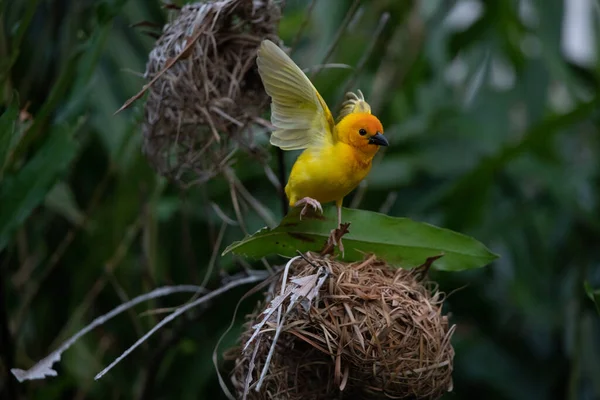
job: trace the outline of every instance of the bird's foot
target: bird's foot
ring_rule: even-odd
[[[340,227],[336,228],[335,228],[330,231],[330,235],[328,239],[328,244],[330,244],[337,245],[342,255],[342,259],[344,256],[344,248],[341,237],[338,238],[338,231]]]
[[[316,200],[312,198],[308,197],[304,197],[296,202],[294,206],[296,207],[304,205],[304,206],[300,213],[300,220],[301,220],[308,210],[309,207],[311,207],[316,211],[317,211],[322,214],[323,210],[321,204]]]

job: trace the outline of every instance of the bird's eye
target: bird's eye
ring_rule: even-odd
[[[359,132],[360,135],[363,136],[367,134],[367,131],[364,129],[360,129]]]

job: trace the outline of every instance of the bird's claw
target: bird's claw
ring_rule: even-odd
[[[342,255],[343,258],[344,256],[344,248],[341,236],[340,238],[336,240],[336,232],[339,228],[340,227],[336,228],[335,228],[330,231],[330,235],[328,239],[328,244],[330,244],[337,245]]]
[[[316,211],[317,211],[322,214],[323,210],[321,205],[317,200],[307,197],[306,197],[296,202],[295,206],[299,206],[304,204],[304,206],[301,211],[300,214],[300,220],[301,220],[308,210],[310,206],[311,207]]]

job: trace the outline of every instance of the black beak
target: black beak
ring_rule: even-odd
[[[380,146],[389,146],[389,143],[385,136],[384,136],[379,132],[378,131],[375,135],[370,137],[369,140],[369,144],[374,144]]]

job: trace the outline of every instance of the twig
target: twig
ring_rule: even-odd
[[[261,203],[252,195],[235,175],[232,172],[230,175],[233,182],[237,190],[250,207],[257,213],[270,228],[273,228],[277,226],[277,224],[269,209]]]
[[[240,204],[240,199],[238,199],[237,192],[239,191],[245,199],[264,220],[269,226],[274,227],[276,224],[274,220],[269,214],[267,209],[255,199],[251,195],[239,181],[230,167],[224,170],[225,176],[229,184],[231,198],[235,213],[240,227],[244,234],[248,236],[248,231],[242,215]],[[268,271],[272,271],[272,268],[264,257],[260,260]]]
[[[226,292],[235,287],[250,283],[256,282],[264,279],[269,275],[266,273],[264,274],[258,274],[232,282],[209,293],[193,302],[178,309],[163,319],[148,332],[144,336],[139,339],[107,367],[95,376],[94,380],[99,380],[109,371],[142,343],[147,340],[150,336],[177,317],[190,309],[210,300],[215,297]]]
[[[162,361],[170,348],[181,339],[182,332],[193,322],[198,320],[201,316],[195,316],[192,318],[188,318],[181,324],[169,331],[170,335],[163,335],[161,344],[155,349],[153,353],[148,359],[147,368],[142,379],[142,388],[139,393],[138,400],[149,399],[155,398],[154,392],[152,391],[154,382],[156,384],[156,375],[160,369]]]
[[[406,376],[408,376],[414,374],[419,374],[426,371],[439,368],[445,367],[450,365],[450,360],[446,360],[444,361],[430,366],[418,368],[411,370],[404,371],[399,373],[399,375]]]
[[[349,206],[351,208],[358,208],[363,199],[365,194],[368,187],[368,180],[365,180],[361,181],[353,196]],[[374,165],[377,162],[373,162]]]
[[[255,349],[259,344],[261,332],[273,331],[271,328],[262,331],[262,327],[270,320],[275,309],[277,309],[277,317],[275,327],[275,332],[272,339],[271,345],[259,378],[255,386],[255,391],[259,392],[261,387],[268,372],[277,344],[280,335],[284,329],[285,323],[289,315],[299,303],[307,310],[310,309],[312,300],[317,296],[321,287],[327,278],[329,274],[325,268],[321,267],[313,274],[302,277],[292,276],[288,282],[289,268],[301,256],[296,256],[287,263],[283,272],[280,291],[278,295],[272,299],[267,308],[263,312],[264,315],[259,323],[253,325],[254,333],[246,343],[244,347],[245,350],[255,337]],[[247,374],[245,391],[247,391],[251,381],[251,377]],[[283,310],[284,304],[287,299],[289,301],[284,312]],[[308,301],[303,304],[304,299]],[[249,369],[248,374],[252,374]]]
[[[385,201],[382,204],[379,209],[379,212],[383,214],[388,214],[391,209],[396,201],[398,197],[398,192],[396,191],[392,191],[387,194]]]
[[[335,36],[327,51],[321,64],[326,64],[329,59],[333,53],[347,27],[352,20],[357,10],[361,0],[355,0],[350,8],[347,13],[345,17],[337,31]],[[322,68],[318,68],[310,75],[311,81],[321,72]]]
[[[211,207],[215,213],[221,220],[229,225],[233,226],[237,226],[240,224],[225,214],[225,213],[220,207],[219,205],[213,202],[209,202]]]
[[[315,268],[318,268],[318,265],[315,264],[299,250],[296,251],[299,256],[304,259],[307,263]]]
[[[206,273],[204,278],[201,284],[202,287],[205,287],[209,280],[215,265],[217,256],[220,254],[219,250],[221,246],[223,239],[227,226],[227,222],[223,221],[216,240],[212,250],[211,258],[210,258]]]
[[[317,64],[306,67],[301,70],[306,74],[307,74],[318,69],[346,69],[355,70],[353,69],[355,68],[348,64],[340,63],[328,63],[324,64]]]
[[[97,367],[98,361],[102,359],[114,341],[111,336],[106,335],[101,338],[97,348],[93,356],[94,361],[94,367]],[[81,384],[78,390],[78,393],[74,396],[73,400],[85,400],[89,397],[89,393],[94,382],[87,380],[82,384]]]
[[[294,261],[301,257],[297,256],[288,261],[284,269],[283,275],[282,282],[281,294],[271,301],[269,308],[263,312],[264,316],[262,320],[258,323],[253,326],[254,332],[246,342],[243,347],[242,351],[246,351],[248,347],[254,340],[259,334],[262,328],[268,321],[271,317],[275,310],[279,308],[285,299],[286,295],[288,295],[291,293],[285,293],[285,284],[287,281],[287,277],[289,268]]]
[[[256,343],[249,362],[248,371],[246,378],[244,382],[244,390],[242,398],[242,400],[246,400],[247,398],[251,383],[252,379],[252,372],[253,372],[256,365],[255,364],[256,356],[260,347],[260,343]],[[260,341],[260,337],[256,340]]]
[[[280,304],[278,308],[277,321],[277,326],[275,334],[272,341],[271,347],[268,354],[266,359],[259,379],[255,388],[258,393],[261,387],[267,372],[270,365],[271,359],[274,353],[278,339],[282,329],[282,304]],[[289,269],[292,263],[296,261],[300,257],[296,256],[289,260],[284,269],[282,279],[280,292],[280,296],[284,296],[286,291],[287,277],[288,279]],[[246,346],[249,344],[247,342]]]
[[[304,18],[298,30],[294,39],[291,44],[290,55],[295,51],[301,37],[310,19],[316,4],[316,0],[312,0],[306,11]]]
[[[196,255],[194,250],[195,246],[193,236],[191,232],[190,219],[191,209],[186,190],[180,188],[181,210],[180,216],[181,226],[181,252],[185,262],[188,272],[189,278],[191,282],[197,282],[199,279],[197,269],[198,264]],[[207,210],[208,208],[206,201],[202,204]],[[148,247],[148,251],[154,251],[154,247]]]
[[[234,181],[231,177],[227,175],[232,203],[236,216],[239,225],[242,231],[246,235],[248,235],[248,231],[244,222],[243,217],[241,211],[239,200],[237,196],[236,186]]]
[[[286,183],[286,173],[285,156],[284,152],[281,148],[277,147],[276,149],[278,168],[278,178],[280,186],[279,192],[282,204],[282,208],[283,216],[287,215],[289,211],[289,205],[286,196],[285,190],[284,190]]]
[[[91,214],[94,210],[99,202],[109,182],[112,175],[112,167],[109,167],[106,171],[104,176],[99,184],[95,188],[90,201],[87,207],[83,218],[81,222],[70,230],[58,246],[51,256],[46,269],[42,272],[41,277],[30,287],[17,314],[15,333],[20,332],[25,315],[31,303],[37,294],[42,284],[52,272],[62,258],[80,230],[87,226]]]
[[[112,271],[108,271],[107,274],[108,278],[108,282],[111,284],[119,299],[123,303],[130,301],[130,299],[125,290],[120,284],[115,276]],[[133,326],[135,330],[135,333],[139,335],[142,334],[142,327],[139,320],[136,316],[134,311],[130,309],[128,312]]]
[[[349,233],[348,229],[351,223],[343,223],[331,232],[329,239],[327,239],[323,248],[320,252],[321,256],[329,255],[333,255],[334,251],[335,243],[339,242],[345,234]]]
[[[252,295],[258,292],[271,283],[273,279],[278,275],[272,275],[251,289],[242,296],[237,303],[229,325],[218,340],[213,350],[212,358],[215,369],[217,373],[218,380],[222,390],[229,400],[236,400],[229,390],[220,372],[218,365],[218,349],[221,343],[234,326],[239,308],[243,301]]]
[[[117,315],[135,306],[140,303],[153,299],[176,293],[187,292],[196,292],[204,289],[194,285],[180,285],[178,286],[169,286],[156,289],[149,293],[134,298],[126,303],[120,305],[108,313],[96,318],[89,324],[66,341],[56,350],[27,370],[13,368],[11,371],[16,378],[21,382],[28,380],[43,379],[48,376],[56,376],[57,372],[51,368],[54,363],[60,361],[62,353],[70,347],[80,338],[98,326],[103,324]]]
[[[265,163],[263,166],[264,172],[266,177],[273,186],[277,191],[280,194],[283,190],[280,179],[278,176],[269,165]],[[285,180],[285,175],[284,178]]]
[[[402,86],[404,80],[418,59],[419,54],[423,46],[425,37],[424,28],[424,23],[421,16],[419,2],[415,2],[411,11],[405,24],[397,24],[397,28],[390,36],[384,52],[383,59],[375,74],[372,85],[372,93],[370,97],[369,102],[373,110],[378,110],[384,100],[384,94],[390,91],[386,89],[392,87],[397,88]],[[407,39],[403,40],[405,28]]]
[[[187,40],[186,45],[182,51],[177,55],[171,59],[167,60],[166,64],[151,80],[148,84],[144,85],[142,89],[135,95],[126,101],[113,115],[115,115],[127,108],[134,102],[143,96],[146,90],[152,86],[165,72],[169,69],[181,58],[188,54],[205,29],[199,28],[192,37]]]
[[[216,264],[216,257],[220,254],[219,249],[221,246],[225,231],[228,224],[227,221],[223,220],[222,224],[217,237],[214,243],[211,255],[207,269],[207,271],[200,286],[205,288]],[[199,293],[195,293],[187,302],[180,306],[174,307],[162,308],[150,310],[140,315],[155,315],[161,313],[165,313],[172,312],[184,305],[195,301]]]
[[[359,75],[363,69],[367,61],[368,61],[379,38],[388,22],[390,14],[386,12],[381,16],[377,27],[368,46],[361,57],[353,73],[344,88],[342,93],[346,93],[353,87],[357,80]],[[341,103],[337,108],[338,109],[341,107]]]

